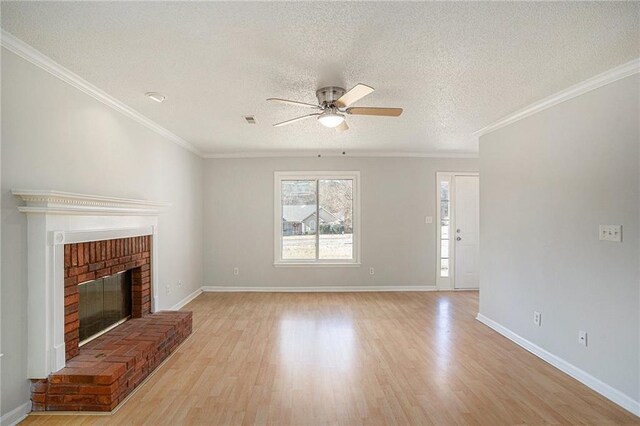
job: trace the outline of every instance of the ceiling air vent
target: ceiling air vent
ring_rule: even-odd
[[[256,124],[256,120],[254,116],[244,116],[242,117],[246,120],[247,124]]]

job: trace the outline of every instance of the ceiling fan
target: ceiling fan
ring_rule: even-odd
[[[403,108],[357,107],[350,107],[350,105],[356,102],[374,91],[372,87],[359,83],[348,91],[340,87],[331,86],[322,88],[316,91],[316,96],[318,100],[318,105],[308,103],[278,98],[269,98],[268,101],[300,106],[320,110],[320,111],[275,124],[274,127],[279,127],[312,117],[316,117],[319,122],[325,126],[330,128],[334,128],[338,131],[345,131],[350,129],[345,120],[345,115],[358,115],[385,116],[396,117],[402,114]]]

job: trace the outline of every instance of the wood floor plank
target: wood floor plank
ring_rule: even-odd
[[[419,425],[604,424],[640,424],[639,419],[475,320],[479,295],[475,292],[399,293],[204,293],[183,309],[194,311],[194,334],[126,404],[111,416],[90,416],[30,415],[24,425],[254,425],[341,425],[414,424]]]

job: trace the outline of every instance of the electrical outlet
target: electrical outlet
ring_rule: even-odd
[[[374,275],[375,273],[375,271],[373,267],[370,267],[369,269],[369,273],[370,275]]]
[[[432,224],[433,222],[433,217],[431,216],[426,216],[425,221],[426,224]]]
[[[536,326],[541,326],[541,313],[537,311],[534,311],[534,324],[538,325]]]
[[[180,281],[178,281],[177,284],[178,287],[182,287],[182,282]]]
[[[170,286],[168,283],[166,286],[166,294],[169,294],[170,292]]]
[[[579,331],[578,335],[579,343],[584,346],[587,347],[587,332],[585,331]]]
[[[618,242],[622,242],[622,225],[599,225],[599,240],[603,241]]]
[[[233,274],[237,276],[238,274],[239,276],[239,269],[238,267],[234,267],[233,272]]]

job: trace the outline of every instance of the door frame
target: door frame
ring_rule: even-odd
[[[455,289],[455,238],[451,238],[452,234],[452,230],[456,229],[455,216],[455,176],[475,176],[479,178],[479,172],[440,171],[436,173],[436,270],[436,286],[438,290],[463,291],[468,291],[465,289]],[[442,182],[449,182],[449,214],[450,218],[449,233],[449,273],[447,278],[440,275],[441,261],[441,225],[440,190]]]

